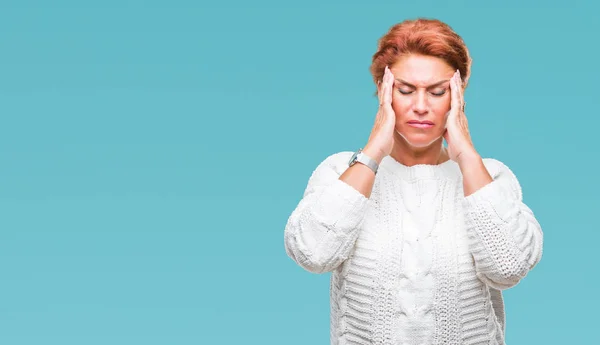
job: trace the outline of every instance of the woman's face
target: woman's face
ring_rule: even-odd
[[[446,115],[450,109],[451,99],[451,92],[449,82],[455,71],[451,66],[442,59],[430,56],[418,55],[404,55],[390,68],[395,78],[392,105],[396,115],[396,132],[412,147],[426,147],[442,137],[445,131]]]

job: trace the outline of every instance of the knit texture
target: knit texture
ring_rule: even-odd
[[[523,203],[520,184],[510,169],[500,161],[487,157],[483,161],[494,180],[466,198],[463,191],[462,176],[458,165],[451,160],[438,165],[404,166],[388,155],[382,161],[369,199],[338,178],[347,168],[352,152],[345,151],[330,155],[319,164],[310,176],[303,196],[285,225],[284,242],[287,255],[305,270],[315,273],[331,272],[330,289],[330,341],[332,345],[361,344],[393,345],[448,344],[505,344],[505,315],[502,291],[518,284],[542,258],[543,232],[532,211]]]

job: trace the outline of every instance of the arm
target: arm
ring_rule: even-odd
[[[481,158],[475,158],[466,163],[461,165],[465,195],[463,202],[465,213],[465,222],[469,239],[469,245],[474,259],[478,277],[489,286],[501,290],[507,289],[516,285],[541,259],[543,247],[543,233],[540,225],[529,207],[523,203],[521,187],[516,177],[508,167],[499,161],[492,159],[486,159],[485,165]]]
[[[347,163],[353,152],[341,152],[330,156],[320,163],[311,176],[306,187],[303,197],[287,221],[284,234],[284,242],[287,255],[303,268],[312,273],[322,273],[332,271],[348,258],[353,248],[368,205],[368,197],[351,185],[355,183],[360,183],[365,192],[370,193],[370,189],[365,186],[373,186],[374,175],[369,168],[361,164],[356,164],[349,168]],[[344,179],[353,180],[345,183]]]

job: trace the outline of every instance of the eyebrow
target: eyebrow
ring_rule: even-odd
[[[426,87],[428,89],[434,87],[436,87],[444,83],[449,81],[449,79],[447,80],[442,80],[432,84]],[[395,79],[395,80],[412,88],[416,88],[416,86],[405,81],[400,79]]]

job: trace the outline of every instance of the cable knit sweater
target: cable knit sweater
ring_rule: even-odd
[[[461,172],[457,163],[449,161],[436,165],[404,166],[388,155],[382,160],[369,199],[338,178],[347,168],[352,152],[340,152],[331,155],[321,162],[311,175],[303,197],[287,221],[284,234],[284,242],[287,255],[303,268],[312,273],[331,272],[330,287],[330,340],[332,345],[359,344],[504,344],[505,328],[504,302],[501,291],[514,286],[541,260],[544,234],[532,211],[523,203],[521,187],[516,177],[508,167],[496,159],[484,158],[484,163],[494,180],[467,197],[463,193]]]

